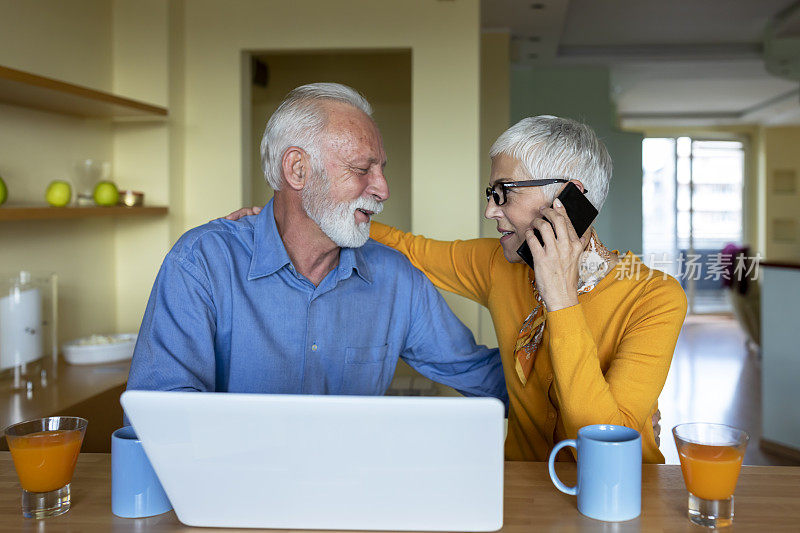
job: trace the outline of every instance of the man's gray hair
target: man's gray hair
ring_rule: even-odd
[[[313,83],[294,88],[281,103],[269,119],[262,137],[260,150],[262,167],[268,184],[276,191],[280,189],[282,181],[282,159],[286,150],[292,146],[301,148],[308,153],[311,159],[312,170],[316,176],[321,176],[323,170],[320,149],[321,137],[327,124],[327,112],[324,105],[329,102],[341,102],[352,106],[371,116],[372,108],[365,98],[352,88],[338,83]]]
[[[605,202],[612,173],[612,161],[605,146],[598,138],[591,128],[574,120],[547,115],[543,115],[523,119],[501,134],[491,148],[489,155],[493,158],[500,154],[505,154],[521,161],[532,179],[563,178],[580,180],[588,191],[586,197],[599,211]],[[543,187],[543,192],[551,202],[564,184],[554,184]]]

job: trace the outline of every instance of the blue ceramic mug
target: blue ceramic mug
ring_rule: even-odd
[[[157,515],[173,509],[145,453],[141,443],[131,426],[126,426],[115,431],[112,435],[112,511],[115,515],[125,518],[139,518]]]
[[[600,424],[582,427],[578,432],[578,438],[560,441],[552,450],[549,457],[549,472],[551,479],[558,489],[566,494],[577,495],[577,505],[580,513],[594,519],[606,521],[623,521],[633,519],[641,514],[641,493],[642,459],[641,436],[636,430],[621,426]],[[555,473],[554,463],[557,452],[568,445],[577,449],[577,484],[573,487],[565,486]]]

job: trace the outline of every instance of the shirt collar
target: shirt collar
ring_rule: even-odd
[[[278,232],[274,217],[273,200],[270,200],[256,217],[254,225],[254,249],[247,280],[251,280],[270,275],[274,273],[291,262],[282,240]]]
[[[287,265],[291,265],[291,261],[278,231],[274,216],[273,200],[271,199],[256,217],[254,225],[254,248],[247,279],[251,280],[271,275]],[[362,248],[342,248],[340,252],[339,263],[336,270],[336,280],[346,279],[352,274],[353,270],[367,283],[372,283],[372,278]]]
[[[372,283],[372,277],[366,260],[364,254],[363,247],[358,248],[345,248],[341,249],[340,256],[339,265],[337,269],[339,272],[339,279],[343,279],[350,276],[354,270],[366,283]]]

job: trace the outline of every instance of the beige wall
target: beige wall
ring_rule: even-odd
[[[171,0],[168,6],[168,19],[169,23],[168,38],[168,96],[169,118],[168,124],[169,160],[169,186],[168,193],[171,205],[169,220],[170,231],[169,240],[174,244],[187,226],[184,207],[185,203],[185,100],[184,95],[186,87],[185,80],[185,0]]]
[[[477,208],[481,216],[481,237],[497,237],[496,223],[483,217],[483,213],[486,206],[484,190],[488,184],[491,170],[491,160],[489,150],[494,142],[510,125],[510,33],[503,31],[481,33],[480,114],[480,176],[477,193]]]
[[[116,330],[115,233],[113,220],[104,219],[87,221],[0,222],[0,273],[11,273],[21,269],[56,272],[60,278],[60,335],[61,341],[96,332],[112,332]],[[111,4],[105,0],[46,1],[28,2],[16,0],[2,0],[0,4],[0,65],[44,75],[103,90],[110,90],[112,77],[111,44]],[[53,179],[76,178],[78,161],[88,158],[109,161],[113,159],[112,126],[106,121],[82,119],[0,104],[0,172],[9,187],[9,203],[43,203],[45,187]]]
[[[272,197],[272,190],[266,183],[261,169],[259,147],[266,121],[290,90],[302,84],[325,81],[341,83],[356,88],[373,106],[373,116],[381,131],[387,155],[388,163],[385,171],[390,188],[391,196],[378,220],[407,231],[411,228],[411,51],[386,51],[377,52],[319,52],[272,54],[258,54],[258,58],[269,67],[269,82],[267,87],[252,86],[251,184],[250,199],[245,201],[245,205],[262,205]]]
[[[485,32],[481,34],[480,113],[480,176],[476,193],[476,209],[481,221],[480,236],[498,238],[496,222],[482,217],[486,205],[484,190],[488,183],[491,170],[491,159],[488,154],[492,144],[510,125],[510,33],[503,31]],[[497,346],[495,329],[488,309],[482,307],[479,317],[479,342],[491,346]]]
[[[766,239],[765,256],[770,259],[800,259],[800,149],[800,127],[771,127],[763,129],[763,145],[765,176],[764,184],[765,194],[765,233]],[[775,190],[776,175],[780,173],[794,173],[795,193],[780,193]],[[780,238],[777,224],[789,225],[793,230],[784,238]]]
[[[0,0],[0,65],[26,71],[101,90],[110,90],[112,81],[111,32],[112,3],[107,0]]]
[[[130,98],[165,106],[169,105],[169,50],[169,19],[167,3],[160,0],[113,0],[113,91]],[[152,284],[161,262],[170,244],[169,220],[163,218],[150,219],[121,219],[115,222],[116,306],[116,327],[118,331],[138,331]],[[172,209],[176,208],[170,197],[169,153],[170,149],[168,121],[157,119],[145,121],[118,121],[114,123],[114,180],[121,189],[131,189],[145,192],[145,201],[152,205],[170,205]]]

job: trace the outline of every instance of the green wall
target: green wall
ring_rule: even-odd
[[[642,246],[642,171],[641,156],[642,134],[621,131],[616,128],[616,110],[609,96],[609,72],[606,68],[586,67],[538,67],[534,68],[514,68],[511,73],[511,124],[515,123],[525,117],[546,114],[571,118],[582,122],[592,127],[607,147],[614,163],[614,171],[607,200],[595,224],[596,231],[607,246],[624,251],[629,250],[640,254]]]

